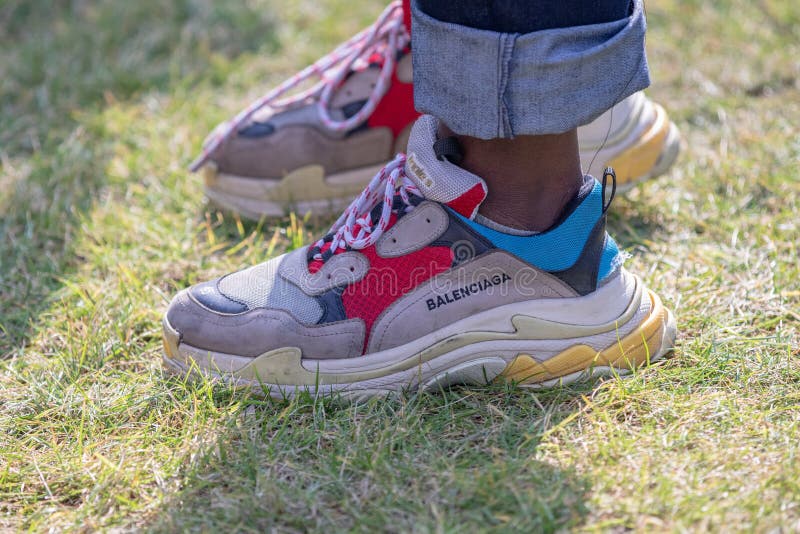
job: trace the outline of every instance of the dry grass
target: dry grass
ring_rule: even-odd
[[[9,0],[0,7],[0,227],[0,423],[0,528],[40,530],[106,529],[292,531],[320,529],[448,531],[663,530],[800,530],[800,412],[798,218],[800,210],[800,10],[793,2],[666,0],[649,6],[649,51],[655,82],[649,94],[667,107],[685,137],[685,151],[671,175],[617,202],[611,226],[619,242],[633,255],[628,266],[642,274],[676,312],[682,330],[676,358],[629,378],[535,394],[496,387],[346,407],[303,398],[288,404],[265,401],[209,384],[189,385],[161,373],[159,318],[170,295],[186,285],[260,260],[297,245],[325,226],[321,221],[293,228],[288,221],[253,224],[223,217],[203,206],[199,180],[184,169],[208,129],[260,90],[333,46],[380,11],[379,1],[278,2],[258,1],[226,6],[208,1],[47,3]]]

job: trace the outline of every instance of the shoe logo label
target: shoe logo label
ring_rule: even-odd
[[[411,153],[407,158],[406,162],[408,166],[411,171],[426,187],[431,188],[434,182],[428,176],[426,172],[422,166],[417,162],[415,153]]]
[[[475,294],[485,291],[490,288],[500,285],[511,279],[509,275],[504,272],[483,279],[460,288],[455,289],[435,298],[426,299],[426,303],[429,311],[435,310],[442,306],[453,303],[457,301]]]

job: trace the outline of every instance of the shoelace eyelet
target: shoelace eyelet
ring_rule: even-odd
[[[325,261],[341,250],[359,250],[374,245],[388,227],[390,219],[393,213],[403,214],[412,211],[416,205],[412,199],[411,195],[423,196],[416,185],[403,173],[406,159],[405,154],[400,153],[373,177],[369,184],[342,214],[325,238],[320,239],[313,248],[319,252],[329,242],[329,247],[324,253],[318,252],[311,257],[315,261]],[[379,201],[383,203],[380,218],[373,222],[371,214]],[[398,196],[406,206],[403,208],[392,209]],[[391,237],[392,243],[398,243],[397,238]],[[351,273],[355,270],[352,266]]]

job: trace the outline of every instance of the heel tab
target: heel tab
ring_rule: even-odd
[[[602,190],[601,199],[602,197],[602,213],[606,214],[612,203],[615,197],[617,186],[617,181],[615,171],[611,166],[605,168],[601,182]],[[609,196],[607,198],[607,184],[610,177],[611,181],[611,191]]]

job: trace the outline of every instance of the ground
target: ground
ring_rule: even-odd
[[[671,174],[615,201],[610,229],[631,257],[629,263],[677,314],[680,334],[675,357],[630,377],[536,393],[495,386],[344,406],[327,401],[271,402],[217,385],[188,383],[161,370],[160,319],[170,296],[186,285],[254,263],[310,241],[330,220],[244,222],[204,205],[200,179],[185,170],[208,130],[272,85],[371,21],[382,8],[381,0],[213,2],[209,0],[166,2],[3,0],[0,11],[0,355],[0,529],[61,530],[331,530],[500,531],[611,530],[672,531],[800,530],[800,291],[798,253],[800,198],[800,4],[786,0],[662,0],[648,4],[652,98],[665,105],[684,136],[683,152]]]

